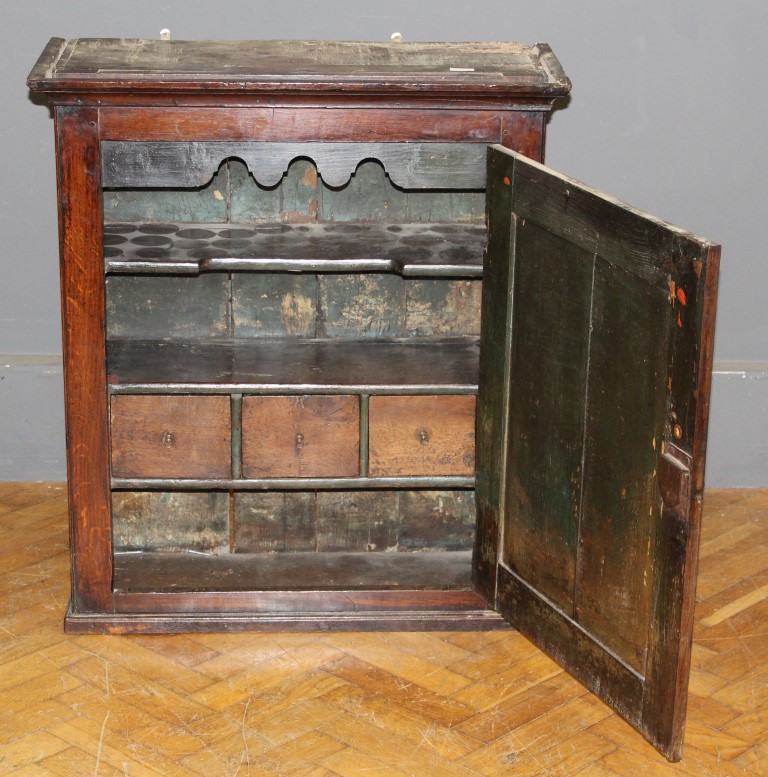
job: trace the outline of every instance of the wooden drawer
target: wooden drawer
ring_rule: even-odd
[[[469,395],[451,395],[447,396],[374,396],[369,399],[369,475],[374,476],[470,476],[474,474],[475,461],[474,452],[476,397]]]
[[[133,478],[229,478],[231,470],[230,402],[227,396],[187,396],[119,395],[111,398],[111,431],[112,469],[114,477]]]
[[[304,477],[351,477],[359,475],[359,399],[355,396],[344,395],[340,396],[256,396],[244,397],[242,405],[242,460],[243,476],[247,478]]]

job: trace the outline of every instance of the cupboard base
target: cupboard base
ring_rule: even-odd
[[[93,613],[77,612],[70,601],[64,623],[66,634],[152,634],[250,632],[403,631],[481,631],[511,628],[507,622],[495,612],[483,609],[450,612],[430,611],[413,612],[404,610],[348,613],[270,614],[248,613],[217,613],[209,612],[176,614],[162,613]]]

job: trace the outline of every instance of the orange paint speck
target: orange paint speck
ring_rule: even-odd
[[[682,322],[681,318],[680,313],[678,313],[677,322],[678,327],[682,328],[683,325]]]
[[[678,288],[676,294],[678,301],[684,306],[686,305],[687,301],[685,292],[682,288]]]
[[[511,182],[508,176],[504,176],[503,181],[504,184],[509,186],[510,184],[511,186]]]

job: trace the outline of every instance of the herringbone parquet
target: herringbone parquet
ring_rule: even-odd
[[[686,746],[683,762],[671,766],[607,708],[516,632],[354,634],[214,634],[155,637],[65,636],[61,629],[68,591],[65,491],[61,484],[0,484],[0,773],[18,775],[240,775],[282,775],[294,777],[442,777],[488,775],[686,775],[693,776],[768,775],[768,491],[711,491],[707,497]]]

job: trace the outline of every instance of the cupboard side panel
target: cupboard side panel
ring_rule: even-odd
[[[105,610],[111,603],[112,557],[105,353],[105,304],[102,247],[102,205],[98,135],[98,112],[91,108],[59,108],[55,111],[57,147],[64,369],[70,523],[72,550],[73,610],[77,612]]]

